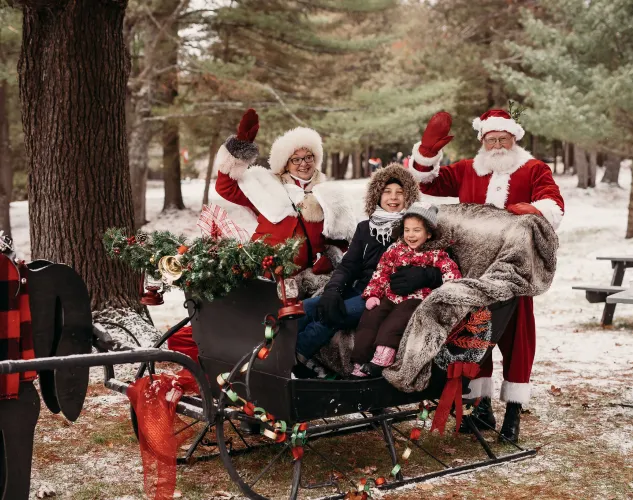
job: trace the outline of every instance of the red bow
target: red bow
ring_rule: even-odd
[[[478,364],[474,363],[454,362],[449,365],[447,369],[447,381],[442,393],[433,421],[431,428],[431,432],[435,429],[439,430],[440,434],[444,433],[446,423],[453,403],[455,403],[456,431],[460,428],[462,417],[462,375],[472,380],[478,373],[480,368]]]

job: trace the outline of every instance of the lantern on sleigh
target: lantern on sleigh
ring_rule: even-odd
[[[277,293],[283,304],[283,306],[278,311],[278,320],[287,319],[289,320],[296,319],[305,315],[302,302],[298,300],[299,290],[296,280],[292,278],[288,278],[284,279],[282,275],[283,269],[279,272],[274,272],[277,276]]]
[[[163,286],[161,280],[155,278],[149,273],[145,272],[141,280],[140,294],[141,293],[140,303],[144,305],[151,306],[160,305],[164,303],[163,299],[162,290]]]

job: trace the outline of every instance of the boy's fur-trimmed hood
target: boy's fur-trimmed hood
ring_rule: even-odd
[[[399,180],[403,186],[405,201],[405,208],[409,207],[416,201],[420,200],[420,191],[419,186],[410,172],[401,165],[397,163],[392,163],[386,167],[378,170],[373,176],[368,186],[365,198],[365,212],[368,217],[372,215],[380,201],[382,193],[389,179],[394,178]]]

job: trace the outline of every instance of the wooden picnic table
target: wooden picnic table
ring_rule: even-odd
[[[633,292],[629,295],[629,291],[622,285],[626,268],[633,268],[633,256],[616,256],[610,257],[606,256],[604,257],[597,257],[597,260],[606,260],[611,262],[613,273],[610,285],[583,285],[571,287],[574,289],[585,291],[587,299],[590,303],[605,302],[601,323],[604,327],[612,324],[615,311],[616,304],[621,303],[629,303],[633,304]]]

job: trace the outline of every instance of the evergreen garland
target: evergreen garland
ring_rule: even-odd
[[[161,258],[167,256],[177,256],[182,268],[182,275],[172,283],[163,281],[165,292],[174,286],[195,297],[210,301],[225,295],[236,286],[245,281],[273,272],[282,273],[284,277],[291,276],[298,268],[294,261],[303,240],[298,237],[274,246],[269,245],[259,240],[245,243],[230,239],[220,239],[208,236],[198,237],[189,243],[183,235],[177,236],[168,231],[156,231],[149,234],[140,231],[130,237],[123,228],[110,228],[104,233],[103,241],[109,257],[121,261],[135,271],[144,272],[158,280],[162,279],[158,266]]]

